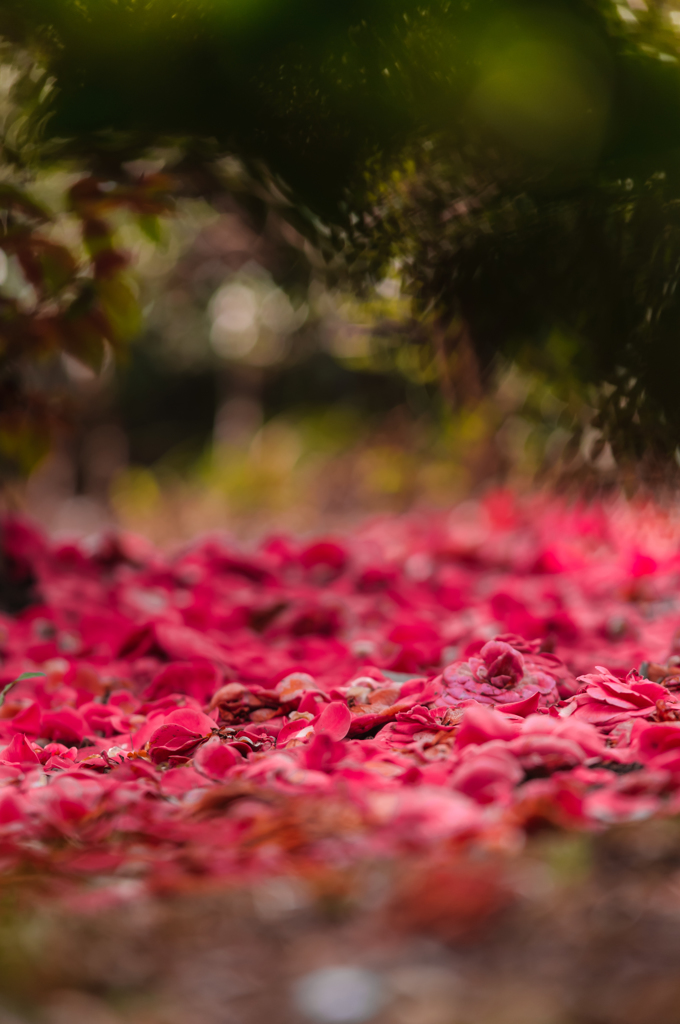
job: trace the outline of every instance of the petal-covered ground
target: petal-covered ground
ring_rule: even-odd
[[[0,864],[6,877],[35,876],[111,895],[171,889],[206,880],[251,879],[283,872],[303,873],[452,844],[513,851],[539,826],[586,830],[680,811],[680,517],[650,504],[569,504],[555,498],[522,499],[500,491],[446,513],[373,521],[343,537],[300,540],[274,535],[249,552],[221,537],[207,537],[172,555],[162,555],[137,537],[117,534],[77,543],[49,543],[24,521],[12,520],[3,525],[8,569],[18,588],[32,586],[34,601],[21,614],[0,619]]]

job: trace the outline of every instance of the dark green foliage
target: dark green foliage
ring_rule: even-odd
[[[680,359],[680,203],[672,181],[661,172],[637,183],[631,179],[598,182],[590,178],[562,192],[537,182],[533,189],[501,178],[478,180],[456,168],[427,160],[420,172],[395,184],[376,208],[376,216],[386,247],[401,259],[404,275],[422,313],[469,330],[483,374],[491,369],[498,352],[548,376],[563,395],[586,384],[598,387],[601,410],[597,423],[618,452],[641,455],[671,451],[680,440],[680,409],[676,396]]]
[[[446,338],[470,338],[483,372],[500,353],[542,367],[564,386],[591,385],[599,389],[603,432],[619,450],[671,452],[680,439],[680,415],[674,393],[680,361],[680,309],[676,286],[680,259],[680,69],[675,28],[665,8],[639,2],[616,5],[608,0],[430,0],[353,0],[332,6],[305,0],[5,0],[0,11],[0,32],[38,51],[57,85],[41,108],[52,153],[76,155],[96,171],[119,180],[121,163],[160,143],[180,142],[188,156],[177,168],[194,189],[210,191],[206,154],[235,153],[257,177],[267,169],[290,190],[289,217],[306,222],[320,247],[364,281],[378,278],[390,260],[399,259],[420,315]],[[95,262],[97,240],[88,241]]]

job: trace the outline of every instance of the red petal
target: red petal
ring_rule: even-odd
[[[334,701],[326,706],[315,723],[314,730],[316,734],[324,734],[337,741],[344,739],[348,735],[352,720],[352,715],[347,705],[339,701]]]

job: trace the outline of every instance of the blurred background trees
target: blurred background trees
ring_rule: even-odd
[[[117,492],[123,502],[154,494],[160,476],[192,474],[249,505],[274,492],[280,504],[303,462],[317,465],[352,448],[357,457],[338,480],[325,480],[332,504],[371,489],[406,502],[420,489],[448,492],[509,471],[579,473],[594,465],[601,479],[627,463],[667,477],[680,437],[677,401],[680,160],[679,8],[640,0],[548,0],[538,4],[508,0],[352,2],[331,10],[305,0],[181,0],[153,2],[6,0],[0,12],[3,53],[2,179],[3,183],[2,374],[5,458],[25,468],[44,449],[45,424],[65,421],[69,402],[81,427],[57,434],[57,452],[35,483],[105,504],[113,477],[131,464]]]

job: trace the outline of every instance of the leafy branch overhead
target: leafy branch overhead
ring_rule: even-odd
[[[157,217],[170,209],[168,178],[154,174],[124,183],[104,182],[89,175],[79,177],[66,193],[67,214],[77,227],[73,242],[58,240],[61,217],[34,199],[27,191],[6,183],[0,186],[0,247],[6,258],[5,282],[0,288],[0,449],[21,464],[33,461],[49,438],[49,423],[58,413],[54,397],[31,383],[31,369],[48,373],[56,360],[65,353],[99,373],[108,350],[119,354],[140,325],[140,313],[133,284],[128,275],[129,258],[117,240],[112,220],[114,214],[123,209],[139,221]]]
[[[365,286],[397,266],[439,353],[443,376],[467,366],[457,388],[470,397],[498,358],[519,359],[553,376],[558,385],[591,390],[600,406],[602,435],[619,450],[669,452],[680,442],[680,420],[673,385],[680,367],[680,307],[675,293],[680,255],[677,210],[680,194],[680,72],[677,18],[664,4],[602,0],[545,0],[540,5],[503,0],[353,1],[331,8],[304,0],[270,0],[265,4],[153,0],[149,2],[6,0],[0,12],[0,32],[40,56],[40,96],[29,89],[32,120],[40,125],[36,162],[73,160],[91,173],[70,193],[71,212],[81,221],[82,250],[74,265],[45,229],[46,220],[27,200],[8,202],[7,248],[36,294],[33,309],[8,296],[3,320],[29,341],[23,352],[62,349],[94,366],[134,328],[135,305],[108,221],[115,208],[126,207],[145,225],[166,207],[166,180],[151,177],[123,185],[124,167],[159,144],[185,154],[174,170],[179,187],[210,196],[216,179],[209,166],[216,155],[234,154],[254,180],[277,182],[290,201],[285,213],[315,239],[334,274],[343,269]],[[22,163],[21,145],[5,146],[5,159]]]

